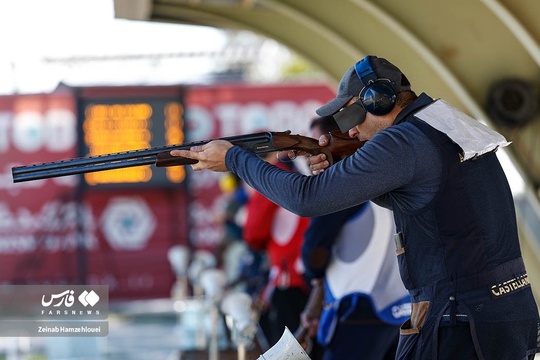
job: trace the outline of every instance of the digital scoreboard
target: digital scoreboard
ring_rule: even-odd
[[[180,144],[184,141],[184,106],[182,101],[181,88],[166,88],[141,87],[134,89],[115,88],[115,92],[110,88],[101,88],[85,89],[78,100],[78,111],[80,118],[80,147],[81,156],[95,156]],[[182,183],[186,177],[185,168],[181,166],[158,168],[152,165],[145,165],[133,167],[88,173],[84,174],[84,181],[88,186],[121,185],[140,185],[161,186]]]

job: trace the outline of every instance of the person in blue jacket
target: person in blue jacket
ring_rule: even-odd
[[[393,234],[395,229],[392,212],[369,201],[331,214],[312,218],[304,236],[302,247],[302,257],[306,270],[306,274],[314,286],[312,291],[324,291],[324,305],[320,314],[309,306],[304,312],[302,318],[303,324],[317,340],[324,350],[323,360],[357,360],[359,352],[363,360],[394,360],[399,337],[399,327],[410,315],[411,304],[409,294],[401,283],[396,260],[394,256]],[[332,116],[314,118],[310,125],[312,137],[319,138],[322,134],[340,131]]]
[[[538,309],[521,254],[515,208],[509,184],[495,152],[498,148],[509,144],[504,137],[441,99],[434,99],[423,92],[417,96],[404,74],[386,59],[368,55],[347,70],[340,81],[336,98],[317,110],[319,116],[332,115],[343,132],[366,143],[352,155],[330,166],[324,154],[307,158],[314,176],[287,173],[261,161],[256,155],[221,139],[189,150],[175,150],[170,154],[199,160],[191,166],[194,170],[231,171],[274,202],[301,216],[313,217],[336,212],[371,200],[393,211],[396,226],[395,243],[401,278],[412,299],[412,315],[401,327],[396,359],[532,359],[539,352],[540,328]],[[318,144],[325,147],[329,138],[321,137]]]

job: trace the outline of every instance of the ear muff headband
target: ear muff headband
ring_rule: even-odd
[[[387,114],[394,108],[396,99],[396,93],[392,86],[391,80],[385,79],[378,79],[369,62],[369,56],[355,63],[355,72],[362,82],[364,86],[359,95],[359,99],[367,111],[374,115],[379,116]]]

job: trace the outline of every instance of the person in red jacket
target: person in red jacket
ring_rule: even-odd
[[[294,333],[300,324],[300,315],[306,304],[309,294],[309,288],[303,275],[304,271],[301,256],[301,249],[304,233],[309,223],[309,218],[300,217],[278,206],[259,193],[254,191],[250,196],[247,206],[247,218],[243,228],[243,238],[251,249],[266,251],[269,264],[269,276],[267,285],[260,298],[266,309],[261,318],[261,326],[270,345],[275,344],[281,336],[286,326]],[[293,162],[281,162],[277,160],[276,153],[269,153],[266,160],[279,168],[295,171]]]

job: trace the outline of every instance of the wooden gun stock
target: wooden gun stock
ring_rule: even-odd
[[[329,132],[330,137],[330,141],[327,147],[332,155],[332,163],[343,159],[348,156],[352,154],[358,149],[364,145],[366,141],[360,141],[355,138],[351,138],[347,135],[340,132]]]

